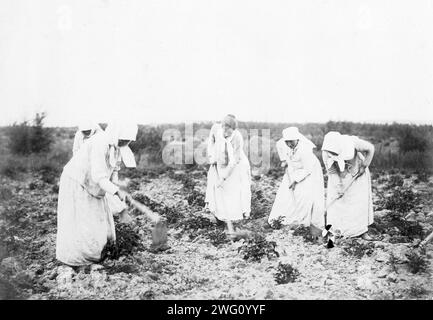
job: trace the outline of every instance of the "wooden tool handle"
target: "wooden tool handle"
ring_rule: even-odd
[[[148,218],[154,222],[161,220],[161,219],[160,215],[159,215],[148,208],[148,207],[141,203],[135,200],[130,196],[128,196],[128,200],[131,204],[131,205],[142,213],[146,215]]]

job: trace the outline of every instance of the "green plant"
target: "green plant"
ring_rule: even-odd
[[[187,199],[188,204],[192,206],[203,207],[205,206],[205,196],[200,192],[194,189],[188,194]]]
[[[420,273],[429,271],[428,270],[428,266],[429,266],[428,260],[425,255],[426,254],[420,253],[418,253],[414,251],[407,254],[406,253],[407,260],[408,258],[407,264],[410,272],[414,274]]]
[[[254,185],[253,188],[252,192],[251,205],[251,211],[250,215],[252,219],[256,219],[261,218],[269,214],[270,210],[272,206],[272,202],[267,198],[264,195],[264,194],[263,190],[258,187],[260,186]]]
[[[399,261],[397,257],[395,256],[393,252],[391,252],[389,258],[389,262],[388,260],[391,269],[393,272],[398,273],[398,269],[397,265]]]
[[[394,191],[393,195],[389,197],[384,200],[384,208],[390,210],[395,211],[401,213],[406,213],[413,209],[417,203],[418,199],[414,192],[410,189],[404,189],[398,188]]]
[[[213,245],[217,247],[223,244],[230,242],[230,241],[227,237],[226,232],[225,234],[224,230],[218,229],[213,229],[207,233],[207,236]]]
[[[304,240],[306,242],[314,242],[314,238],[311,234],[310,227],[300,226],[293,231],[293,236],[301,236]]]
[[[277,219],[273,219],[271,222],[270,226],[274,229],[281,229],[283,227],[284,217],[282,216],[278,217]]]
[[[410,297],[415,298],[420,298],[428,293],[428,290],[424,287],[422,285],[416,284],[412,284],[408,290],[408,293]]]
[[[366,243],[366,244],[361,242],[357,239],[349,239],[342,245],[344,252],[348,255],[350,255],[360,259],[365,255],[370,256],[374,251],[374,244],[372,243]]]
[[[238,252],[243,254],[243,259],[252,261],[256,262],[260,262],[262,258],[266,256],[266,257],[270,258],[275,257],[279,257],[279,253],[275,250],[276,246],[276,242],[272,241],[267,241],[263,234],[256,233],[241,246],[238,250]]]
[[[116,237],[116,242],[114,243],[111,241],[107,243],[103,250],[101,254],[101,260],[110,259],[116,260],[123,256],[127,256],[131,254],[136,251],[140,251],[144,249],[140,236],[130,225],[121,223],[115,223]]]
[[[290,264],[284,264],[280,262],[277,269],[277,272],[274,274],[274,278],[278,285],[279,284],[286,284],[290,282],[295,282],[298,277],[299,277],[300,273],[299,271]]]

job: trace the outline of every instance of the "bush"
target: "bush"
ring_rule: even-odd
[[[365,255],[370,256],[374,251],[374,244],[370,242],[370,243],[365,244],[361,242],[357,239],[348,239],[346,243],[344,243],[343,248],[344,252],[348,255],[350,255],[360,259]]]
[[[406,254],[406,256],[408,260],[407,264],[408,264],[409,271],[414,274],[415,274],[428,271],[428,266],[429,264],[425,254],[421,254],[414,251],[410,253]]]
[[[301,226],[300,226],[294,230],[293,235],[294,236],[299,236],[303,237],[304,241],[307,242],[314,242],[314,238],[312,235],[309,227]]]
[[[253,237],[247,240],[244,245],[243,245],[237,250],[243,254],[243,259],[258,262],[260,262],[262,258],[266,256],[269,258],[275,257],[279,257],[279,253],[275,250],[276,246],[276,242],[272,241],[267,241],[262,234],[256,233]]]
[[[408,293],[410,297],[415,298],[420,298],[428,293],[428,290],[424,287],[422,285],[416,284],[412,284],[408,290]]]
[[[396,189],[391,197],[385,199],[384,204],[385,209],[395,211],[401,213],[406,213],[413,209],[417,203],[418,199],[414,192],[410,189],[402,189],[398,188],[400,189]]]
[[[138,249],[140,251],[144,249],[140,236],[130,225],[121,223],[116,223],[115,225],[116,239],[116,243],[108,242],[104,248],[101,254],[101,260],[110,259],[118,259],[122,256],[126,256],[131,254]]]
[[[264,194],[263,190],[258,187],[257,185],[253,185],[251,204],[251,211],[250,215],[252,219],[256,219],[264,217],[264,216],[268,215],[272,207],[272,203],[269,199],[264,196]]]
[[[6,132],[9,141],[8,146],[10,151],[14,154],[27,155],[33,153],[47,152],[49,151],[53,141],[53,132],[51,129],[42,127],[46,114],[44,113],[37,113],[33,121],[33,125],[29,125],[28,121],[25,121],[19,124],[15,124],[8,128]]]
[[[286,284],[290,282],[295,282],[298,277],[299,277],[300,273],[296,268],[289,264],[284,264],[280,262],[278,266],[277,272],[275,273],[274,277],[277,284]]]

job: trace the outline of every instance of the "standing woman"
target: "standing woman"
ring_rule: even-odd
[[[374,154],[374,146],[370,143],[355,136],[342,135],[338,132],[332,131],[325,135],[322,150],[323,160],[328,173],[327,202],[327,224],[330,224],[335,231],[345,237],[354,237],[361,236],[368,241],[373,239],[367,234],[368,228],[373,222],[373,209],[371,179],[369,168]]]
[[[217,180],[215,185],[213,197],[214,203],[210,206],[214,211],[215,216],[219,219],[227,223],[228,233],[232,235],[234,231],[232,221],[241,220],[250,216],[251,208],[251,174],[249,161],[243,150],[243,138],[237,127],[237,119],[232,115],[228,115],[222,120],[223,137],[221,145],[223,156],[217,161],[216,168],[216,172]]]
[[[107,129],[96,134],[84,144],[66,165],[63,170],[60,181],[58,205],[56,253],[56,258],[62,262],[72,266],[86,265],[100,261],[101,253],[108,240],[115,240],[115,233],[113,217],[106,195],[117,196],[121,202],[125,200],[126,193],[122,191],[110,180],[115,169],[119,167],[122,161],[126,167],[136,167],[134,156],[127,144],[136,139],[137,131],[137,125],[125,124],[117,126],[110,124]]]
[[[225,140],[223,132],[223,127],[221,122],[215,122],[210,131],[207,148],[207,153],[210,166],[208,171],[207,178],[207,185],[205,199],[206,207],[209,211],[215,215],[216,210],[215,197],[215,188],[217,187],[218,179],[218,166],[224,166],[227,162],[224,146],[225,146]]]
[[[322,169],[319,160],[313,152],[315,146],[312,142],[299,132],[298,128],[294,127],[290,127],[283,130],[283,138],[277,142],[277,150],[283,165],[287,167],[280,186],[278,190],[271,212],[268,219],[269,224],[282,216],[282,224],[293,226],[313,226],[320,230],[324,229],[324,183]]]

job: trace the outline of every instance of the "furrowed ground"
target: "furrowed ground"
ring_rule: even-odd
[[[265,222],[282,177],[277,173],[253,178],[252,218],[237,224],[238,228],[250,231],[249,238],[233,242],[227,239],[222,227],[212,222],[203,211],[206,173],[203,169],[197,170],[138,173],[131,175],[130,190],[135,198],[167,218],[169,230],[169,250],[155,254],[149,251],[151,240],[151,225],[137,212],[131,209],[132,225],[116,225],[119,246],[116,252],[107,250],[107,257],[103,262],[88,267],[70,268],[55,260],[57,184],[37,175],[18,181],[2,177],[0,191],[1,209],[0,234],[0,299],[28,299],[431,299],[433,295],[433,284],[431,277],[432,243],[423,252],[412,247],[433,231],[433,178],[423,174],[407,174],[394,171],[373,173],[373,188],[375,212],[375,222],[370,231],[382,239],[368,242],[360,239],[337,241],[336,246],[329,250],[322,242],[314,243],[303,228],[292,230],[275,225],[271,227]]]

